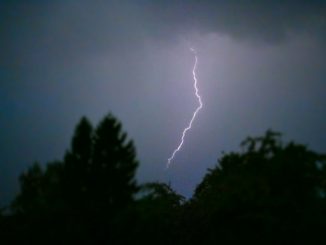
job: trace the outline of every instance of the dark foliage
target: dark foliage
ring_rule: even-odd
[[[315,244],[319,241],[325,241],[323,231],[326,227],[326,200],[324,195],[326,191],[325,185],[326,175],[325,169],[326,160],[325,156],[308,150],[305,146],[293,143],[283,145],[279,140],[279,134],[269,131],[261,138],[248,138],[242,145],[245,150],[241,153],[230,153],[223,156],[216,167],[208,172],[203,181],[199,184],[191,201],[192,212],[196,214],[192,234],[196,234],[191,238],[203,244],[220,243],[224,244],[246,242],[253,244],[293,244],[297,243],[310,244]]]
[[[121,124],[111,115],[107,115],[94,130],[87,118],[82,118],[77,126],[69,149],[66,153],[63,160],[50,163],[43,169],[37,162],[20,176],[21,190],[9,210],[0,210],[0,244],[166,244],[233,244],[237,243],[260,244],[322,244],[326,242],[323,233],[326,226],[326,156],[309,150],[305,146],[293,143],[283,144],[278,133],[268,131],[264,137],[246,139],[242,145],[242,151],[224,154],[215,167],[209,170],[203,180],[197,187],[191,200],[186,200],[165,183],[148,183],[138,187],[135,180],[135,173],[138,165],[133,144],[122,131]]]
[[[76,128],[71,144],[71,149],[66,152],[64,160],[48,164],[44,170],[36,163],[20,176],[21,191],[12,204],[13,217],[19,225],[13,224],[13,234],[21,234],[13,237],[13,241],[22,243],[27,241],[34,244],[54,243],[58,244],[79,243],[95,243],[112,242],[114,220],[134,202],[134,196],[138,189],[135,179],[135,172],[138,165],[133,144],[122,131],[121,124],[111,115],[107,115],[94,130],[87,118],[82,118]]]

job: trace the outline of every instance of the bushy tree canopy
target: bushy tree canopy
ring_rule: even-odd
[[[197,224],[202,224],[196,229],[201,231],[197,238],[202,240],[209,244],[220,241],[221,242],[247,241],[251,243],[272,244],[278,243],[287,244],[296,241],[304,241],[308,243],[314,239],[321,238],[322,231],[326,226],[326,201],[325,197],[326,163],[325,155],[315,153],[303,145],[293,143],[283,144],[278,133],[268,131],[264,137],[249,138],[242,144],[243,152],[232,152],[224,155],[216,166],[208,172],[196,189],[192,202],[196,214]]]

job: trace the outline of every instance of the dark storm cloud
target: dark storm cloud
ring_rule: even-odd
[[[9,1],[0,8],[1,13],[2,53],[13,48],[23,56],[23,50],[32,52],[34,47],[43,52],[49,52],[57,57],[77,56],[81,52],[101,52],[105,49],[127,49],[132,43],[136,44],[147,38],[168,39],[183,35],[186,37],[193,32],[205,33],[212,32],[229,35],[235,38],[245,38],[271,42],[280,41],[294,33],[300,33],[319,36],[325,38],[326,22],[326,1],[210,1],[206,0],[200,1],[196,0],[180,1],[152,1],[148,0],[130,1],[87,1]]]
[[[31,72],[36,69],[50,72],[54,72],[50,67],[67,66],[82,61],[87,56],[109,52],[111,56],[133,52],[133,50],[141,48],[146,40],[169,41],[175,42],[176,38],[192,39],[193,33],[205,34],[213,32],[228,35],[234,38],[262,42],[277,43],[292,35],[301,34],[313,36],[325,39],[326,25],[326,1],[197,1],[193,0],[183,1],[153,1],[147,0],[129,1],[67,1],[2,1],[0,7],[0,54],[1,73],[6,77],[14,75],[11,80],[18,80],[24,71]],[[35,67],[35,62],[40,65]]]
[[[27,2],[21,1],[15,1],[6,5],[1,8],[2,23],[1,27],[2,31],[1,51],[7,58],[12,59],[16,54],[21,62],[35,58],[37,59],[50,54],[51,61],[62,60],[66,59],[71,60],[77,59],[87,53],[104,52],[107,48],[111,51],[118,47],[125,48],[129,45],[137,40],[142,39],[142,18],[133,8],[130,4],[117,4],[113,2],[104,2],[93,3],[93,1],[57,1],[48,3],[36,1]]]
[[[325,1],[229,1],[201,1],[191,0],[189,1],[161,1],[161,4],[152,3],[151,13],[156,22],[164,23],[167,32],[172,28],[181,33],[185,33],[189,30],[195,30],[203,33],[208,32],[224,33],[236,38],[248,38],[271,42],[282,40],[292,33],[299,33],[315,35],[325,38],[326,22],[326,5]]]

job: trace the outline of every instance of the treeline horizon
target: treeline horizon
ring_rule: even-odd
[[[187,199],[172,189],[170,185],[162,182],[137,183],[135,176],[139,163],[137,159],[134,143],[123,130],[122,125],[112,114],[107,114],[95,128],[86,117],[82,117],[75,129],[71,142],[70,148],[66,151],[62,160],[49,162],[42,168],[39,163],[35,163],[19,176],[20,190],[7,209],[0,209],[0,244],[166,244],[232,244],[237,243],[266,244],[309,244],[326,243],[324,234],[326,227],[326,155],[310,150],[304,145],[293,142],[283,143],[280,133],[268,129],[262,137],[249,137],[241,143],[241,151],[224,153],[213,168],[208,170],[191,197]]]

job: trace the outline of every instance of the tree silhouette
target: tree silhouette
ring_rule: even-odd
[[[27,212],[31,213],[35,210],[40,210],[44,206],[43,185],[43,180],[44,174],[41,168],[38,163],[34,163],[34,165],[29,168],[27,172],[22,174],[19,179],[21,186],[21,193],[18,195],[13,203],[13,207],[16,212]]]
[[[48,164],[44,171],[38,164],[34,164],[29,170],[20,176],[21,191],[14,201],[12,206],[15,214],[19,215],[26,234],[33,243],[41,243],[50,239],[61,244],[63,237],[67,241],[76,242],[87,241],[91,242],[111,241],[113,236],[111,233],[113,222],[125,208],[133,202],[134,196],[138,189],[135,179],[135,172],[138,165],[132,140],[127,140],[127,135],[122,130],[121,124],[111,115],[107,115],[94,130],[87,118],[82,118],[76,128],[71,144],[71,148],[66,152],[64,160]],[[32,231],[27,227],[33,227]]]
[[[92,161],[90,169],[91,187],[90,185],[91,191],[95,198],[105,202],[105,205],[116,207],[120,207],[129,203],[138,189],[134,177],[138,163],[135,159],[135,149],[132,141],[126,142],[126,134],[121,132],[121,124],[110,115],[102,120],[95,131],[93,139],[93,150]]]
[[[84,116],[76,127],[75,132],[72,139],[71,145],[71,149],[66,152],[64,159],[64,182],[66,197],[69,201],[74,202],[82,202],[86,200],[90,191],[89,187],[90,183],[90,170],[92,162],[93,146],[93,128],[91,124],[87,118]]]
[[[177,242],[177,235],[179,231],[178,222],[185,199],[184,197],[176,193],[171,187],[171,186],[164,183],[154,182],[143,185],[142,189],[141,196],[135,204],[135,216],[134,220],[136,220],[134,232],[137,239],[128,243],[131,244],[135,243],[138,244],[173,244]]]
[[[286,144],[282,143],[280,134],[269,131],[262,137],[246,139],[241,145],[242,151],[224,154],[214,168],[210,169],[196,189],[192,198],[187,200],[172,189],[170,185],[156,182],[144,184],[140,187],[136,183],[135,172],[138,165],[133,144],[122,130],[122,126],[112,115],[108,115],[94,128],[85,116],[77,125],[69,148],[66,152],[62,161],[49,162],[43,169],[37,162],[20,176],[21,191],[15,199],[9,213],[0,212],[0,244],[116,244],[229,244],[240,243],[263,244],[314,244],[326,242],[323,233],[326,226],[326,156],[310,150],[305,146],[291,142]]]
[[[325,185],[325,170],[326,162],[325,156],[311,151],[302,145],[291,143],[283,145],[279,138],[280,135],[268,130],[264,137],[254,138],[249,138],[242,144],[244,151],[240,153],[230,153],[223,156],[216,167],[208,172],[204,179],[197,187],[192,202],[192,206],[196,215],[196,228],[194,232],[197,240],[202,240],[202,244],[210,244],[218,242],[226,243],[235,242],[248,242],[260,244],[290,244],[294,242],[303,242],[307,244],[320,239],[326,240],[321,235],[326,224],[325,219],[326,210],[324,194],[326,190]]]

